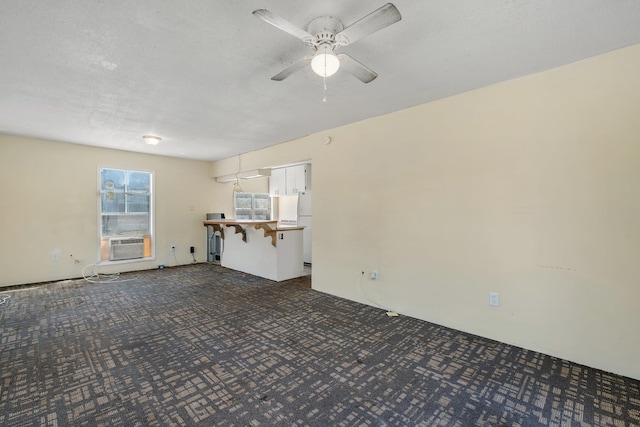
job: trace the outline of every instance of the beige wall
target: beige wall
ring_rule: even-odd
[[[311,159],[313,163],[313,288],[493,339],[640,379],[640,283],[640,120],[636,119],[640,105],[640,46],[635,46],[573,64],[286,143],[243,156],[244,169]],[[237,164],[237,158],[213,163],[212,175],[230,173]],[[488,306],[489,291],[500,292],[501,307]],[[380,280],[374,283],[360,273],[379,270]],[[321,142],[326,134],[334,139],[328,146]]]
[[[188,247],[196,246],[196,261],[206,261],[206,233],[202,223],[205,213],[219,208],[215,203],[215,183],[209,176],[209,163],[96,148],[78,145],[0,135],[0,286],[82,277],[82,268],[98,261],[97,183],[99,167],[150,170],[155,172],[156,242],[156,257],[154,261],[128,263],[109,268],[100,267],[99,272],[127,271],[155,268],[160,264],[175,265],[176,261],[169,247],[175,243],[178,264],[187,264],[193,261]],[[50,262],[49,251],[60,249],[60,256],[58,262]]]

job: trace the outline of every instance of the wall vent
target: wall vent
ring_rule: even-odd
[[[110,239],[109,259],[112,261],[129,259],[144,258],[144,238],[135,238],[116,238]]]

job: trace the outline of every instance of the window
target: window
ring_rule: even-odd
[[[99,211],[101,261],[116,261],[149,257],[152,256],[153,221],[152,172],[102,168],[100,172]]]
[[[234,192],[234,196],[235,218],[239,220],[269,220],[271,216],[271,199],[269,194],[253,193],[242,193]]]

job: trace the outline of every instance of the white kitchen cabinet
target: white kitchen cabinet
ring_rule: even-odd
[[[305,169],[305,165],[297,165],[286,168],[286,187],[287,195],[295,195],[301,192],[306,191]]]
[[[274,169],[271,170],[271,176],[269,182],[269,192],[271,196],[297,195],[298,194],[310,190],[310,183],[311,179],[310,164],[301,164],[303,165],[298,165]]]
[[[272,196],[279,196],[286,195],[286,168],[280,168],[271,170],[271,175],[269,179],[269,194]]]

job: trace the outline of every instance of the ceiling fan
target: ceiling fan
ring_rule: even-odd
[[[336,49],[350,44],[366,36],[382,29],[400,20],[401,16],[397,8],[390,2],[345,28],[340,20],[329,16],[323,16],[313,19],[308,25],[306,31],[265,9],[254,10],[253,14],[268,23],[300,39],[311,47],[316,53],[306,56],[295,62],[270,79],[277,81],[281,81],[310,63],[314,72],[323,77],[329,77],[342,68],[363,82],[368,83],[375,79],[378,75],[372,70],[345,53],[335,53]]]

